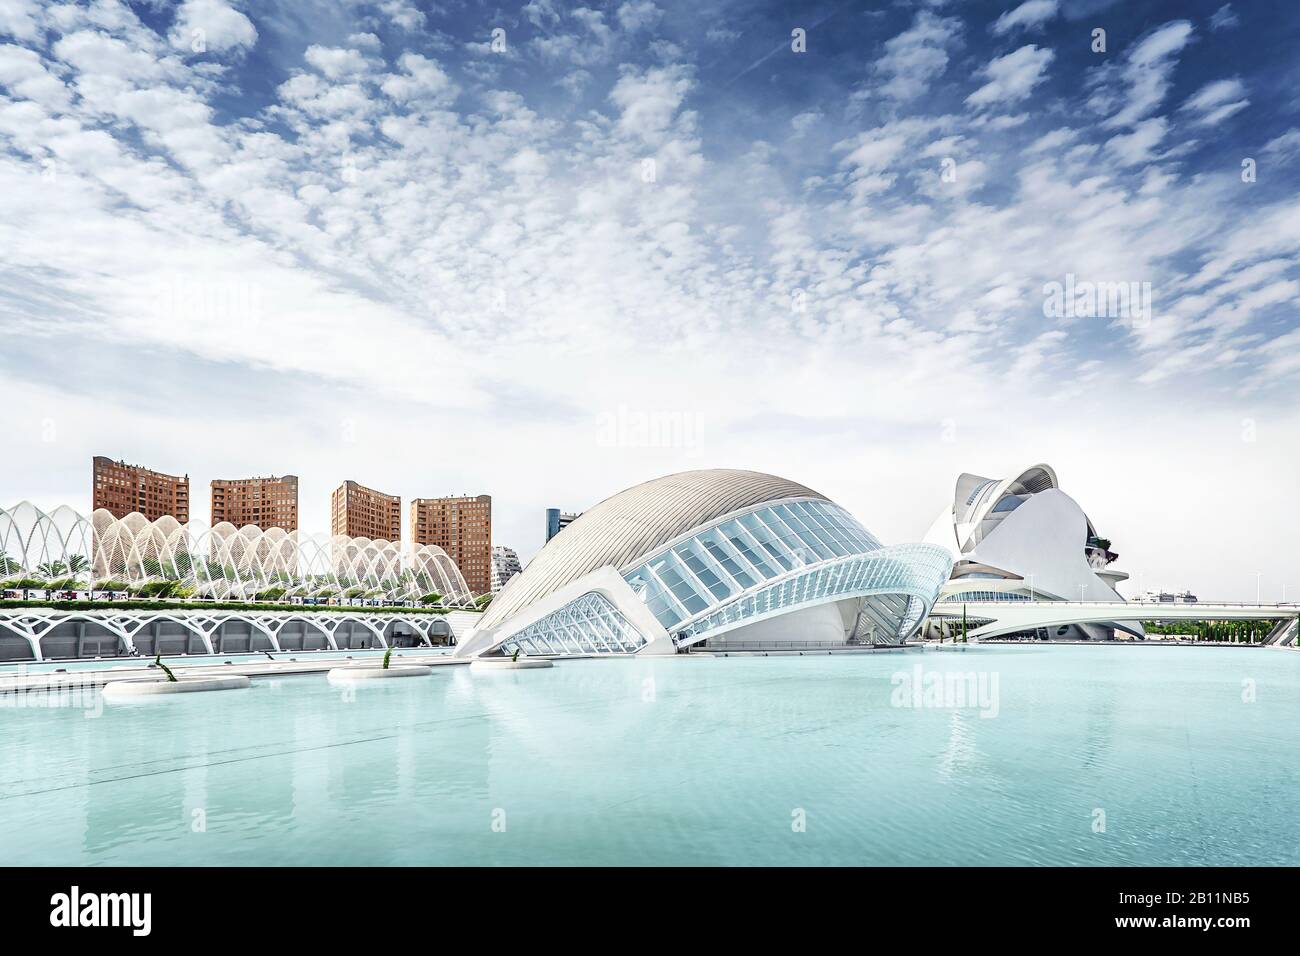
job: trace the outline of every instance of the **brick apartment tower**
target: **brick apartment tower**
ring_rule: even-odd
[[[299,528],[298,479],[295,475],[237,479],[214,479],[211,483],[211,523],[228,522],[237,527],[252,525],[263,529],[280,528],[288,532]]]
[[[394,542],[401,540],[401,499],[363,486],[349,479],[333,491],[331,503],[331,534]]]
[[[472,593],[481,594],[491,591],[492,548],[491,543],[491,495],[414,499],[411,504],[410,519],[411,538],[414,545],[437,545],[455,561]]]
[[[93,509],[106,509],[119,519],[136,511],[152,522],[169,514],[182,524],[190,520],[189,476],[177,477],[102,456],[94,456],[93,461]]]

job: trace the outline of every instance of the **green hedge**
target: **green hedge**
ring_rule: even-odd
[[[358,606],[269,604],[234,602],[181,602],[162,600],[129,600],[99,601],[77,600],[70,601],[0,600],[0,609],[17,608],[44,608],[66,611],[101,610],[225,610],[291,612],[317,611],[351,613],[378,613],[445,614],[454,608],[405,607],[391,606],[365,607]]]

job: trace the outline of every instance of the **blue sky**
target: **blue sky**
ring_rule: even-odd
[[[1267,596],[1300,596],[1295,478],[1300,440],[1300,109],[1300,14],[1279,4],[1122,2],[671,3],[649,0],[605,3],[231,2],[52,3],[0,0],[0,354],[9,412],[0,428],[0,502],[88,505],[90,456],[101,453],[191,475],[200,519],[211,477],[298,473],[306,528],[326,528],[328,491],[346,477],[410,498],[457,492],[495,495],[496,538],[528,555],[540,545],[545,506],[580,509],[638,480],[690,467],[749,467],[790,476],[840,500],[885,540],[919,539],[963,470],[999,476],[1048,460],[1142,583],[1252,599],[1260,570]],[[1146,310],[1051,313],[1047,289],[1063,283],[1132,283]]]

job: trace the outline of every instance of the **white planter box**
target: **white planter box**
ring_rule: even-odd
[[[327,679],[330,683],[350,683],[358,681],[406,677],[427,676],[432,675],[432,668],[424,665],[391,665],[387,670],[377,665],[364,665],[335,668],[328,672]]]
[[[186,693],[240,689],[249,687],[251,682],[247,676],[239,675],[225,675],[220,677],[206,678],[181,678],[174,682],[165,680],[153,681],[116,681],[106,684],[103,689],[103,697],[105,701],[119,701]]]

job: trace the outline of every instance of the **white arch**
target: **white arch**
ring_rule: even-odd
[[[471,607],[474,597],[451,557],[434,545],[419,545],[407,550],[400,541],[333,536],[219,523],[211,528],[196,519],[182,525],[169,515],[152,522],[136,512],[119,519],[101,508],[86,518],[64,505],[47,515],[27,501],[9,509],[0,508],[0,560],[5,564],[0,579],[85,565],[77,575],[85,585],[102,580],[119,580],[132,585],[154,580],[176,580],[202,596],[246,598],[272,587],[283,587],[287,593],[302,596],[359,588],[387,600],[415,599],[437,591],[448,606]]]

